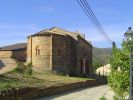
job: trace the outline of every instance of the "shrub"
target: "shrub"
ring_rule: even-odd
[[[103,95],[100,99],[99,97],[99,100],[106,100],[106,99]]]
[[[20,73],[24,73],[24,69],[22,65],[18,62],[17,61],[17,66],[14,70],[14,72]]]
[[[31,76],[32,74],[32,63],[28,63],[26,67],[22,62],[17,62],[17,66],[14,70],[14,72],[24,74]]]
[[[25,72],[26,75],[30,75],[31,77],[32,73],[32,63],[30,62],[27,66]]]
[[[113,89],[115,93],[114,100],[124,100],[124,98],[129,91],[129,50],[125,42],[126,41],[123,41],[122,45],[122,49],[121,47],[120,49],[115,46],[116,47],[113,47],[112,57],[110,62],[111,66],[111,71],[108,77],[108,82],[109,86]]]

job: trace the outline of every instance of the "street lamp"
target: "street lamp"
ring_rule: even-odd
[[[126,39],[126,41],[130,48],[130,86],[129,95],[129,99],[127,100],[133,100],[132,97],[132,53],[133,39],[133,32],[131,27],[129,27],[128,30],[124,35]]]

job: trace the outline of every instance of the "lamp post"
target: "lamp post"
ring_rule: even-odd
[[[132,95],[132,53],[133,39],[133,32],[131,27],[129,27],[128,30],[124,35],[126,39],[126,41],[130,48],[130,85],[129,90],[130,88],[129,93],[129,99],[127,100],[133,100]]]

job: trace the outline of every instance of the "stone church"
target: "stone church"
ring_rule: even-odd
[[[12,56],[11,54],[10,56],[15,59],[26,61],[28,63],[32,62],[33,68],[33,69],[38,70],[44,71],[47,70],[53,70],[57,72],[61,72],[65,74],[72,75],[82,76],[83,75],[91,75],[93,71],[92,64],[92,47],[91,43],[86,40],[85,41],[85,36],[75,32],[71,32],[55,27],[54,27],[50,29],[43,30],[35,34],[28,36],[27,41],[28,39],[27,46],[17,46],[15,51],[18,52],[19,52],[17,58],[16,58],[15,53],[13,57],[13,51],[14,51],[13,47],[11,46],[4,47],[0,49],[0,57],[2,56],[3,52],[11,52]],[[8,50],[4,50],[4,48],[8,48]],[[10,49],[11,47],[12,47],[12,49]],[[23,47],[21,48],[18,47]]]

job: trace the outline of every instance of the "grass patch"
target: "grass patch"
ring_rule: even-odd
[[[17,88],[32,87],[38,87],[36,88],[43,87],[47,87],[56,86],[60,85],[73,83],[86,81],[88,80],[92,80],[94,79],[86,78],[71,77],[67,77],[62,75],[58,75],[51,72],[45,71],[47,72],[39,73],[33,72],[33,74],[31,76],[24,74],[13,71],[13,72],[6,73],[0,76],[0,91],[4,91],[12,88]]]
[[[42,86],[44,83],[44,81],[33,77],[31,77],[21,74],[13,72],[9,72],[11,73],[7,73],[1,76],[0,77],[0,91],[9,90],[7,89],[16,88],[31,87],[35,87]]]
[[[69,77],[62,75],[56,74],[50,71],[46,71],[42,73],[33,72],[33,76],[37,78],[45,80],[45,83],[46,87],[59,85],[66,84],[74,83],[79,82],[83,82],[89,80],[94,80],[90,78],[85,78],[73,77]]]

